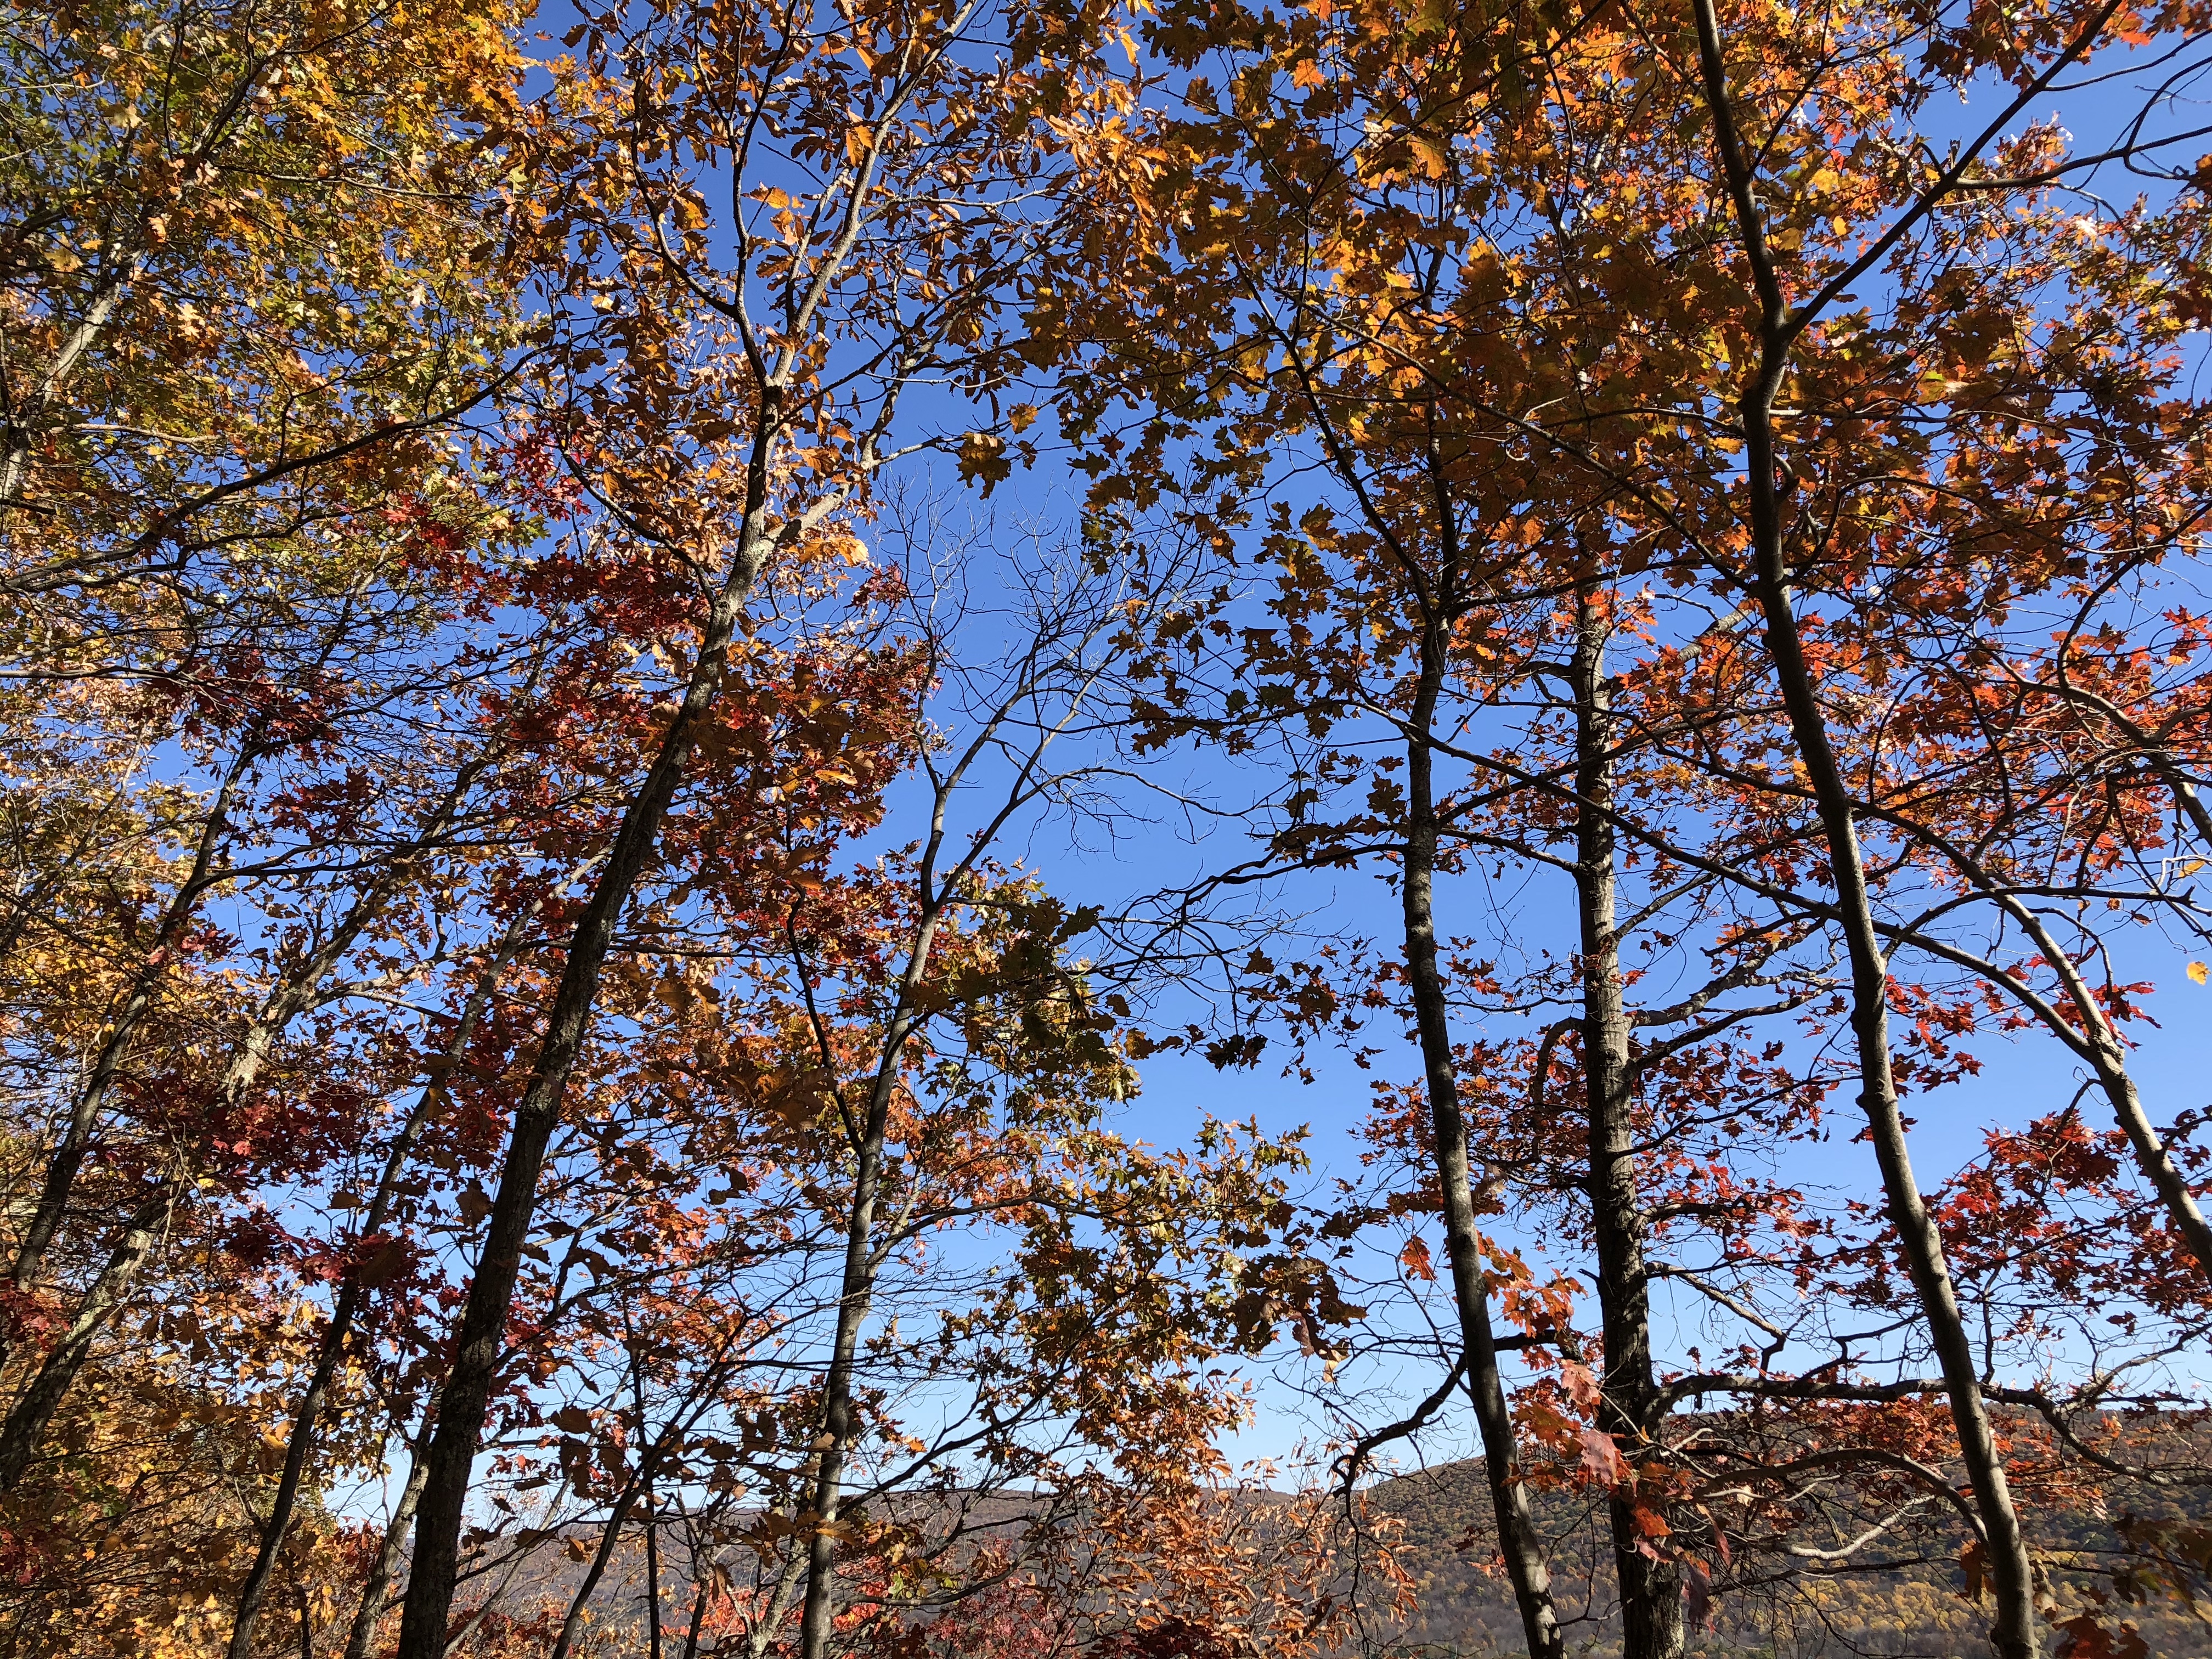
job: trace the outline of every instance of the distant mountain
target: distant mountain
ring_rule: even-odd
[[[1893,1659],[1989,1659],[1986,1607],[1966,1600],[1961,1572],[1948,1563],[1887,1573],[1808,1576],[1762,1606],[1749,1596],[1718,1598],[1705,1628],[1692,1636],[1690,1652],[1705,1659],[1840,1659],[1860,1654]],[[1372,1508],[1400,1522],[1399,1558],[1417,1582],[1419,1607],[1391,1650],[1426,1659],[1506,1659],[1526,1651],[1508,1583],[1488,1567],[1495,1547],[1487,1486],[1480,1462],[1469,1459],[1382,1481],[1368,1492]],[[1620,1629],[1611,1607],[1612,1572],[1602,1509],[1546,1493],[1537,1506],[1539,1522],[1553,1540],[1555,1588],[1571,1655],[1613,1659],[1620,1653]],[[2114,1609],[2109,1619],[2135,1621],[2150,1659],[2212,1659],[2212,1621],[2170,1601]],[[2107,1492],[2107,1514],[2148,1519],[2212,1521],[2212,1491],[2172,1492],[2140,1488]],[[2103,1553],[2120,1542],[2109,1520],[2094,1516],[2033,1517],[2047,1542]]]
[[[1808,1570],[1777,1590],[1717,1595],[1705,1626],[1691,1637],[1692,1659],[1989,1659],[1987,1605],[1968,1601],[1957,1564],[1949,1560],[1892,1571],[1845,1574]],[[1402,1627],[1367,1626],[1368,1646],[1399,1659],[1510,1659],[1526,1652],[1507,1581],[1490,1567],[1495,1542],[1483,1466],[1471,1459],[1388,1479],[1366,1490],[1370,1511],[1395,1522],[1397,1556],[1414,1580],[1419,1603]],[[1613,1571],[1601,1502],[1547,1492],[1537,1495],[1537,1519],[1552,1540],[1554,1587],[1572,1659],[1618,1659],[1622,1647],[1612,1601]],[[2106,1491],[2104,1516],[2027,1511],[2040,1543],[2083,1555],[2118,1551],[2117,1518],[2212,1522],[2212,1489],[2154,1490],[2118,1480]],[[627,1541],[593,1599],[584,1653],[594,1659],[629,1659],[643,1651],[642,1552]],[[2145,1647],[2137,1659],[2212,1659],[2212,1622],[2170,1600],[2113,1609],[2106,1620],[2132,1620]],[[581,1581],[583,1567],[550,1549],[530,1561],[505,1598],[508,1612],[522,1619],[556,1613]],[[691,1596],[677,1549],[664,1564],[664,1616],[673,1625],[684,1621]],[[1011,1499],[989,1499],[971,1512],[971,1520],[1015,1522],[1024,1510]],[[1261,1508],[1291,1501],[1286,1494],[1254,1490],[1243,1500]],[[594,1535],[577,1534],[580,1547],[597,1542]]]

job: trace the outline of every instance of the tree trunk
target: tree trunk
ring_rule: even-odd
[[[215,880],[213,860],[228,830],[229,813],[237,787],[259,751],[258,726],[243,739],[216,793],[195,848],[192,866],[159,920],[145,959],[112,1020],[84,1084],[76,1092],[61,1138],[49,1158],[38,1200],[18,1247],[9,1273],[17,1290],[27,1289],[39,1277],[46,1254],[66,1215],[70,1197],[89,1148],[93,1132],[143,1019],[155,1003],[173,944]]]
[[[940,787],[937,828],[930,837],[922,868],[923,893],[921,916],[888,1026],[855,1152],[854,1178],[831,1361],[824,1379],[823,1413],[800,1632],[800,1659],[823,1659],[835,1618],[836,1522],[842,1503],[842,1476],[852,1436],[853,1373],[859,1337],[871,1307],[876,1267],[873,1224],[882,1174],[884,1149],[901,1054],[916,1024],[910,1008],[927,968],[942,910],[942,895],[930,889],[937,848],[941,842],[944,794]]]
[[[704,1619],[710,1603],[711,1580],[696,1571],[695,1553],[694,1579],[696,1585],[681,1659],[697,1659]]]
[[[1859,1098],[1881,1169],[1888,1208],[1942,1369],[1995,1585],[1996,1617],[1990,1638],[2000,1659],[2034,1659],[2039,1643],[2033,1565],[1995,1439],[1941,1237],[1912,1172],[1892,1067],[1887,1025],[1888,978],[1856,833],[1853,799],[1841,774],[1805,655],[1785,559],[1772,410],[1788,367],[1792,315],[1775,272],[1753,189],[1753,173],[1737,134],[1714,0],[1692,0],[1705,99],[1718,158],[1760,303],[1759,368],[1737,407],[1744,442],[1753,592],[1795,744],[1818,805],[1852,974],[1852,1015],[1861,1084]]]
[[[1792,733],[1816,799],[1852,972],[1852,1022],[1859,1065],[1861,1103],[1883,1181],[1887,1206],[1946,1382],[1960,1450],[1983,1526],[1996,1604],[1992,1641],[2001,1659],[2033,1659],[2039,1647],[2033,1565],[1980,1387],[1979,1374],[1936,1226],[1913,1174],[1892,1066],[1887,1022],[1888,978],[1856,834],[1852,800],[1835,757],[1814,690],[1783,565],[1771,417],[1771,386],[1763,380],[1744,405],[1743,422],[1751,471],[1757,596]]]
[[[46,1428],[63,1401],[110,1314],[119,1305],[164,1227],[181,1190],[176,1179],[163,1176],[141,1201],[83,1298],[70,1328],[47,1355],[27,1388],[0,1423],[0,1492],[13,1490],[29,1469],[43,1443]]]
[[[685,695],[617,833],[608,860],[576,925],[532,1074],[517,1108],[482,1253],[458,1326],[423,1491],[397,1659],[444,1659],[453,1599],[457,1583],[463,1510],[503,1348],[504,1332],[536,1204],[539,1174],[562,1113],[566,1085],[586,1040],[598,989],[617,921],[650,856],[702,724],[716,704],[743,599],[761,558],[765,492],[764,460],[757,453],[737,561],[713,600]]]
[[[647,1603],[648,1637],[648,1659],[664,1659],[659,1580],[660,1575],[658,1530],[658,1511],[649,1477],[643,1492],[645,1545],[647,1565]]]
[[[195,1190],[204,1146],[175,1151],[169,1172],[143,1198],[101,1270],[82,1297],[69,1333],[46,1356],[32,1383],[0,1425],[0,1491],[12,1490],[37,1455],[52,1418],[66,1395],[101,1328],[124,1299],[175,1207]],[[397,882],[396,868],[361,893],[330,935],[295,966],[258,1009],[216,1089],[226,1117],[251,1091],[283,1030],[312,1002],[320,985],[382,909]],[[451,796],[433,824],[441,823],[454,798]]]
[[[1564,1638],[1553,1603],[1545,1549],[1521,1478],[1515,1434],[1499,1372],[1469,1175],[1469,1158],[1434,926],[1433,885],[1438,828],[1433,797],[1432,753],[1427,743],[1444,671],[1443,624],[1433,613],[1424,619],[1421,670],[1408,740],[1408,821],[1401,892],[1407,968],[1431,1118],[1454,1292],[1502,1553],[1523,1624],[1530,1659],[1561,1659]]]
[[[262,1528],[257,1555],[239,1591],[228,1659],[250,1659],[259,1603],[291,1522],[307,1459],[312,1455],[330,1384],[345,1351],[366,1291],[356,1268],[347,1272],[319,1342],[308,1383],[295,1414],[277,1491]],[[543,909],[544,898],[516,915],[475,983],[443,1056],[448,1068],[427,1085],[388,1150],[376,1188],[356,1237],[368,1240],[383,1231],[411,1152],[435,1104],[444,1097],[445,1079],[464,1055],[505,970],[519,954],[529,926]]]
[[[1962,1456],[1984,1528],[1996,1602],[1992,1642],[2001,1659],[2034,1659],[2039,1644],[2032,1564],[1981,1389],[1978,1370],[1936,1227],[1912,1170],[1892,1069],[1887,1027],[1888,971],[1878,940],[1848,794],[1833,756],[1802,651],[1794,611],[1774,560],[1761,555],[1760,600],[1766,615],[1768,645],[1782,682],[1794,735],[1818,798],[1852,970],[1852,1022],[1859,1061],[1860,1101],[1882,1176],[1888,1207],[1944,1377]],[[1771,445],[1756,442],[1750,446],[1753,467],[1772,467]]]
[[[657,1454],[658,1447],[647,1449],[639,1479],[626,1484],[603,1528],[600,1541],[585,1576],[573,1596],[547,1659],[569,1659],[589,1601],[601,1581],[619,1543],[620,1534],[645,1485],[650,1481],[650,1459]]]
[[[814,1516],[807,1541],[807,1596],[799,1618],[799,1653],[802,1659],[823,1659],[836,1613],[836,1521],[845,1485],[845,1452],[852,1443],[852,1370],[874,1288],[876,1187],[883,1177],[884,1115],[870,1101],[845,1235],[845,1267],[836,1313],[836,1337],[830,1348],[830,1370],[823,1380],[823,1425],[814,1473]],[[890,1091],[880,1091],[888,1104]]]
[[[428,1471],[426,1455],[438,1406],[434,1396],[426,1406],[424,1420],[411,1446],[408,1477],[363,1586],[349,1633],[343,1659],[368,1659],[377,1627],[387,1605],[390,1587],[415,1516]]]
[[[1588,1128],[1589,1191],[1604,1345],[1604,1370],[1596,1426],[1615,1437],[1632,1468],[1641,1467],[1663,1417],[1652,1368],[1649,1287],[1644,1260],[1645,1221],[1637,1189],[1630,1024],[1620,978],[1616,922],[1616,850],[1613,821],[1613,722],[1605,668],[1606,622],[1587,586],[1578,597],[1577,643],[1571,671],[1577,729],[1577,889],[1581,934],[1582,1053]],[[1615,1493],[1608,1503],[1626,1659],[1676,1659],[1685,1650],[1685,1621],[1680,1572],[1673,1562],[1654,1559],[1638,1525],[1633,1497]]]
[[[662,1644],[658,1517],[653,1484],[653,1461],[649,1453],[641,1464],[641,1502],[645,1510],[644,1538],[647,1568],[646,1597],[647,1605],[648,1659],[662,1659]],[[642,1353],[635,1344],[628,1308],[624,1310],[624,1328],[631,1341],[631,1364],[634,1404],[641,1437],[647,1418]]]
[[[835,1618],[836,1538],[833,1530],[842,1504],[842,1472],[853,1431],[853,1373],[859,1335],[871,1305],[873,1279],[873,1223],[890,1091],[886,1086],[875,1091],[858,1153],[831,1361],[824,1379],[823,1410],[800,1630],[800,1659],[823,1659]]]
[[[0,1423],[0,1492],[13,1490],[38,1455],[52,1418],[63,1402],[108,1319],[120,1307],[178,1206],[194,1191],[198,1163],[193,1152],[180,1149],[173,1154],[170,1169],[143,1196],[99,1273],[83,1294],[68,1333],[47,1354],[30,1385]],[[234,1104],[253,1085],[277,1034],[300,1010],[302,981],[297,979],[258,1013],[219,1087],[225,1105]],[[342,946],[328,946],[310,961],[310,966],[342,951]]]

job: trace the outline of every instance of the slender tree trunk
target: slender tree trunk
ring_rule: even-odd
[[[1499,1370],[1469,1174],[1469,1155],[1434,924],[1433,886],[1438,833],[1433,793],[1432,753],[1425,738],[1431,730],[1444,671],[1443,623],[1433,614],[1424,620],[1421,666],[1408,743],[1408,820],[1401,891],[1407,968],[1430,1105],[1453,1286],[1501,1549],[1523,1624],[1530,1659],[1560,1659],[1565,1644],[1551,1590],[1545,1547],[1522,1480],[1514,1431]]]
[[[0,511],[15,508],[27,481],[29,459],[43,423],[50,418],[70,380],[107,332],[120,302],[147,267],[152,255],[143,216],[155,210],[155,201],[141,201],[141,222],[131,227],[124,247],[110,246],[111,268],[86,299],[84,313],[62,343],[46,370],[30,388],[22,410],[0,401]],[[205,164],[242,131],[251,130],[250,100],[261,77],[279,54],[252,55],[191,154],[184,157],[173,176],[187,184],[214,173]]]
[[[347,1273],[319,1348],[308,1384],[296,1409],[279,1481],[270,1513],[262,1525],[257,1555],[238,1593],[228,1659],[250,1659],[261,1601],[290,1526],[304,1473],[314,1444],[319,1417],[364,1295],[358,1272]],[[363,1237],[373,1236],[373,1230],[364,1230]]]
[[[2039,1647],[2033,1566],[1980,1386],[1979,1372],[1943,1251],[1942,1238],[1914,1176],[1892,1069],[1887,1020],[1888,969],[1876,932],[1848,794],[1831,747],[1804,659],[1791,603],[1774,560],[1763,556],[1759,586],[1770,650],[1782,682],[1794,735],[1818,799],[1852,972],[1852,1024],[1858,1054],[1861,1102],[1883,1181],[1888,1209],[1937,1355],[1977,1509],[1983,1523],[1996,1601],[1993,1642],[2001,1659],[2033,1659]],[[1771,445],[1755,442],[1750,446],[1753,467],[1772,466]]]
[[[32,1383],[0,1424],[0,1492],[14,1488],[39,1453],[47,1428],[109,1317],[119,1307],[179,1203],[187,1199],[197,1185],[202,1148],[178,1148],[172,1153],[170,1170],[145,1194],[80,1304],[69,1332],[47,1354]],[[227,1117],[252,1090],[283,1031],[313,1000],[318,989],[386,903],[397,883],[396,869],[361,893],[327,938],[297,963],[259,1007],[216,1088],[222,1117]]]
[[[662,1644],[658,1518],[653,1485],[653,1461],[649,1455],[641,1465],[641,1500],[645,1512],[644,1532],[647,1567],[647,1590],[649,1659],[662,1659]],[[625,1334],[630,1337],[634,1406],[641,1437],[647,1417],[642,1352],[635,1345],[628,1307],[623,1310]]]
[[[590,1600],[602,1580],[619,1541],[620,1534],[649,1474],[641,1474],[641,1479],[627,1483],[603,1528],[600,1541],[587,1571],[573,1597],[547,1659],[568,1659]]]
[[[1754,191],[1753,169],[1738,136],[1714,0],[1692,0],[1707,107],[1717,155],[1760,304],[1759,368],[1737,408],[1744,442],[1753,589],[1792,735],[1819,810],[1852,974],[1852,1021],[1860,1072],[1860,1100],[1883,1180],[1887,1205],[1944,1377],[1962,1457],[1983,1527],[1996,1602],[1992,1642],[2000,1659],[2034,1659],[2040,1644],[2033,1564],[2009,1490],[1941,1238],[1911,1168],[1893,1071],[1888,1034],[1888,977],[1856,832],[1853,800],[1835,755],[1805,653],[1785,560],[1773,412],[1794,337],[1790,306],[1775,271]]]
[[[1630,1467],[1639,1468],[1654,1440],[1662,1414],[1652,1365],[1649,1286],[1644,1258],[1645,1221],[1637,1188],[1630,1023],[1620,977],[1616,921],[1616,848],[1612,818],[1613,725],[1605,667],[1607,621],[1587,587],[1578,595],[1577,645],[1571,670],[1577,720],[1577,885],[1581,938],[1582,1049],[1589,1147],[1589,1178],[1604,1343],[1604,1369],[1596,1425],[1619,1440]],[[1614,1493],[1608,1504],[1623,1624],[1625,1659],[1677,1659],[1686,1646],[1680,1575],[1674,1563],[1654,1559],[1638,1525],[1634,1498]]]
[[[710,1601],[710,1582],[698,1574],[695,1553],[693,1572],[696,1583],[689,1626],[686,1631],[682,1659],[698,1659],[703,1623]]]
[[[729,1354],[739,1345],[742,1326],[726,1331],[721,1346],[693,1385],[687,1408],[670,1417],[657,1437],[645,1437],[645,1404],[641,1370],[633,1370],[640,1450],[637,1472],[623,1486],[603,1529],[600,1543],[587,1574],[574,1596],[548,1659],[568,1659],[589,1601],[603,1577],[629,1517],[641,1499],[648,1505],[647,1542],[648,1564],[657,1574],[657,1546],[653,1539],[650,1509],[653,1485],[660,1461],[682,1440],[712,1403],[730,1368]],[[657,1612],[652,1623],[658,1629]]]
[[[647,1604],[648,1638],[648,1659],[663,1659],[663,1638],[660,1601],[658,1511],[649,1476],[643,1492],[645,1544],[647,1564]]]
[[[64,341],[51,366],[32,390],[28,407],[19,418],[10,411],[0,414],[0,511],[15,507],[28,479],[30,458],[44,421],[49,418],[72,375],[105,334],[122,300],[147,263],[148,252],[142,247],[117,263],[93,293],[81,319]]]
[[[110,1316],[127,1295],[139,1269],[161,1233],[182,1188],[174,1178],[164,1176],[142,1200],[81,1303],[69,1330],[47,1354],[30,1383],[0,1423],[0,1492],[14,1489],[35,1461],[50,1424]]]
[[[763,1659],[776,1640],[775,1632],[803,1590],[809,1556],[806,1551],[794,1550],[779,1571],[775,1585],[765,1608],[753,1617],[747,1630],[745,1649],[749,1659]],[[795,1523],[804,1517],[793,1515]]]
[[[831,1359],[824,1380],[821,1431],[808,1546],[805,1592],[800,1623],[800,1659],[823,1659],[835,1619],[836,1525],[842,1503],[842,1476],[853,1431],[853,1374],[859,1336],[871,1305],[873,1280],[873,1228],[890,1090],[876,1090],[859,1148]]]
[[[823,1659],[836,1616],[836,1539],[833,1528],[842,1504],[842,1473],[853,1435],[853,1376],[859,1338],[869,1312],[877,1268],[873,1226],[881,1181],[884,1144],[901,1054],[915,1024],[911,1007],[928,962],[941,913],[939,895],[925,890],[921,918],[884,1038],[855,1151],[854,1178],[831,1361],[824,1378],[822,1423],[800,1631],[801,1659]],[[925,887],[930,884],[942,829],[933,834],[922,867]],[[941,827],[944,794],[940,791],[938,819]]]
[[[413,1522],[428,1473],[427,1455],[438,1403],[434,1396],[427,1403],[423,1422],[410,1447],[410,1472],[364,1583],[349,1630],[343,1659],[369,1659],[375,1632],[387,1607],[390,1588]]]
[[[764,434],[757,445],[736,562],[713,599],[684,696],[621,824],[606,863],[574,930],[533,1073],[517,1108],[482,1253],[458,1327],[423,1492],[397,1659],[443,1659],[458,1571],[464,1508],[503,1346],[503,1335],[537,1200],[538,1179],[551,1137],[560,1121],[568,1079],[586,1039],[596,994],[619,916],[647,864],[697,735],[720,695],[729,644],[762,554],[766,483]]]
[[[264,714],[250,723],[210,805],[188,874],[164,912],[146,960],[115,1018],[48,1166],[40,1196],[10,1271],[17,1288],[27,1288],[37,1277],[45,1253],[59,1226],[100,1111],[146,1015],[156,999],[171,948],[206,893],[225,878],[213,867],[216,854],[227,834],[236,790],[257,762],[275,751],[268,740]],[[402,873],[405,857],[397,854],[385,873],[361,892],[329,936],[291,970],[266,997],[218,1089],[226,1111],[250,1088],[278,1033],[312,1001],[317,988],[387,902]],[[455,806],[489,759],[483,756],[465,767],[416,836],[412,850],[418,851],[445,830]],[[179,1179],[188,1181],[197,1176],[197,1153],[181,1156]],[[322,665],[343,641],[334,634],[322,642]]]
[[[659,1466],[670,1451],[679,1444],[714,1401],[732,1366],[730,1353],[739,1345],[743,1326],[725,1332],[721,1346],[694,1383],[685,1407],[670,1417],[657,1437],[645,1437],[645,1408],[641,1375],[635,1382],[639,1455],[638,1468],[620,1492],[602,1532],[600,1543],[586,1575],[573,1597],[548,1659],[568,1659],[589,1601],[602,1580],[629,1516],[641,1500],[647,1506],[647,1547],[649,1570],[657,1576],[657,1547],[652,1530],[651,1496]],[[657,1633],[657,1612],[650,1622]]]
[[[80,1299],[78,1310],[67,1333],[46,1356],[31,1383],[0,1423],[0,1492],[13,1490],[38,1456],[47,1429],[110,1317],[121,1305],[179,1205],[191,1194],[198,1176],[198,1159],[190,1151],[179,1148],[171,1155],[169,1170],[143,1196],[97,1275]],[[219,1088],[226,1106],[236,1103],[252,1086],[283,1025],[298,1012],[297,985],[271,1001],[257,1018]]]

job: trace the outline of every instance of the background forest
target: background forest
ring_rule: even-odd
[[[5,0],[0,76],[0,1657],[1300,1659],[1332,1654],[2167,1656],[2212,1652],[2211,905],[2212,529],[2212,11],[2191,0]]]

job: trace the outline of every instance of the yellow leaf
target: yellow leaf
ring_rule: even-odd
[[[2188,976],[2197,984],[2203,985],[2208,982],[2208,970],[2207,964],[2199,961],[2191,961],[2187,967]]]
[[[986,497],[996,483],[1010,476],[1012,464],[1006,455],[1006,441],[993,434],[972,431],[963,435],[957,458],[957,470],[963,481],[981,480]]]

